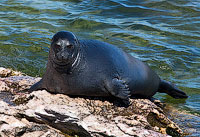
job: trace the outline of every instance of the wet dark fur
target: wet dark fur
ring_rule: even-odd
[[[68,95],[103,96],[114,96],[126,100],[131,96],[137,95],[145,97],[151,97],[157,92],[161,92],[166,93],[175,98],[187,98],[187,95],[185,93],[168,82],[161,80],[157,74],[150,69],[148,65],[135,58],[113,45],[95,40],[78,40],[71,32],[61,31],[54,35],[51,46],[46,71],[41,81],[37,83],[30,88],[30,91],[41,89],[45,89],[52,93],[60,93]],[[69,60],[63,60],[70,63],[67,64],[63,63],[64,65],[52,61],[54,57],[55,43],[61,39],[65,40],[70,43],[75,43],[73,51],[75,56]],[[63,50],[63,52],[70,52],[67,48],[66,51]],[[80,57],[78,58],[78,63],[76,56]]]

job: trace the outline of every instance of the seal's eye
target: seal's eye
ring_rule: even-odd
[[[58,49],[60,48],[60,45],[56,44],[55,43],[55,48]]]
[[[69,44],[71,45],[67,45],[68,50],[69,49],[73,49],[73,45]]]

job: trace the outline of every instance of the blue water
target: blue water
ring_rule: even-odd
[[[186,100],[176,100],[164,94],[158,94],[154,96],[168,103],[179,109],[200,117],[200,0],[194,0],[125,0],[51,0],[0,0],[0,66],[12,68],[23,72],[33,76],[42,76],[46,65],[49,47],[52,37],[57,31],[64,30],[72,31],[81,39],[95,39],[107,42],[115,45],[132,55],[147,63],[164,79],[177,84],[179,88],[185,91],[190,97]],[[198,128],[199,126],[193,127]]]

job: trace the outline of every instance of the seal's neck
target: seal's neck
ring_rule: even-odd
[[[74,68],[78,65],[79,65],[81,57],[80,56],[81,52],[80,54],[80,51],[79,51],[76,56],[76,57],[71,66],[73,68]]]

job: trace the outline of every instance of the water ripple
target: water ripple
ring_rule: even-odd
[[[130,54],[148,63],[162,78],[176,83],[184,89],[189,95],[192,91],[192,95],[199,94],[200,90],[200,41],[200,7],[199,0],[179,0],[175,1],[171,0],[166,1],[162,0],[105,0],[101,1],[95,0],[47,0],[43,1],[39,0],[0,0],[0,9],[0,66],[9,67],[22,71],[30,75],[42,75],[45,68],[50,41],[53,34],[61,30],[66,30],[73,31],[81,39],[96,39],[113,44],[123,49]],[[187,106],[198,110],[197,105],[193,106],[191,102],[196,101],[189,98]]]

